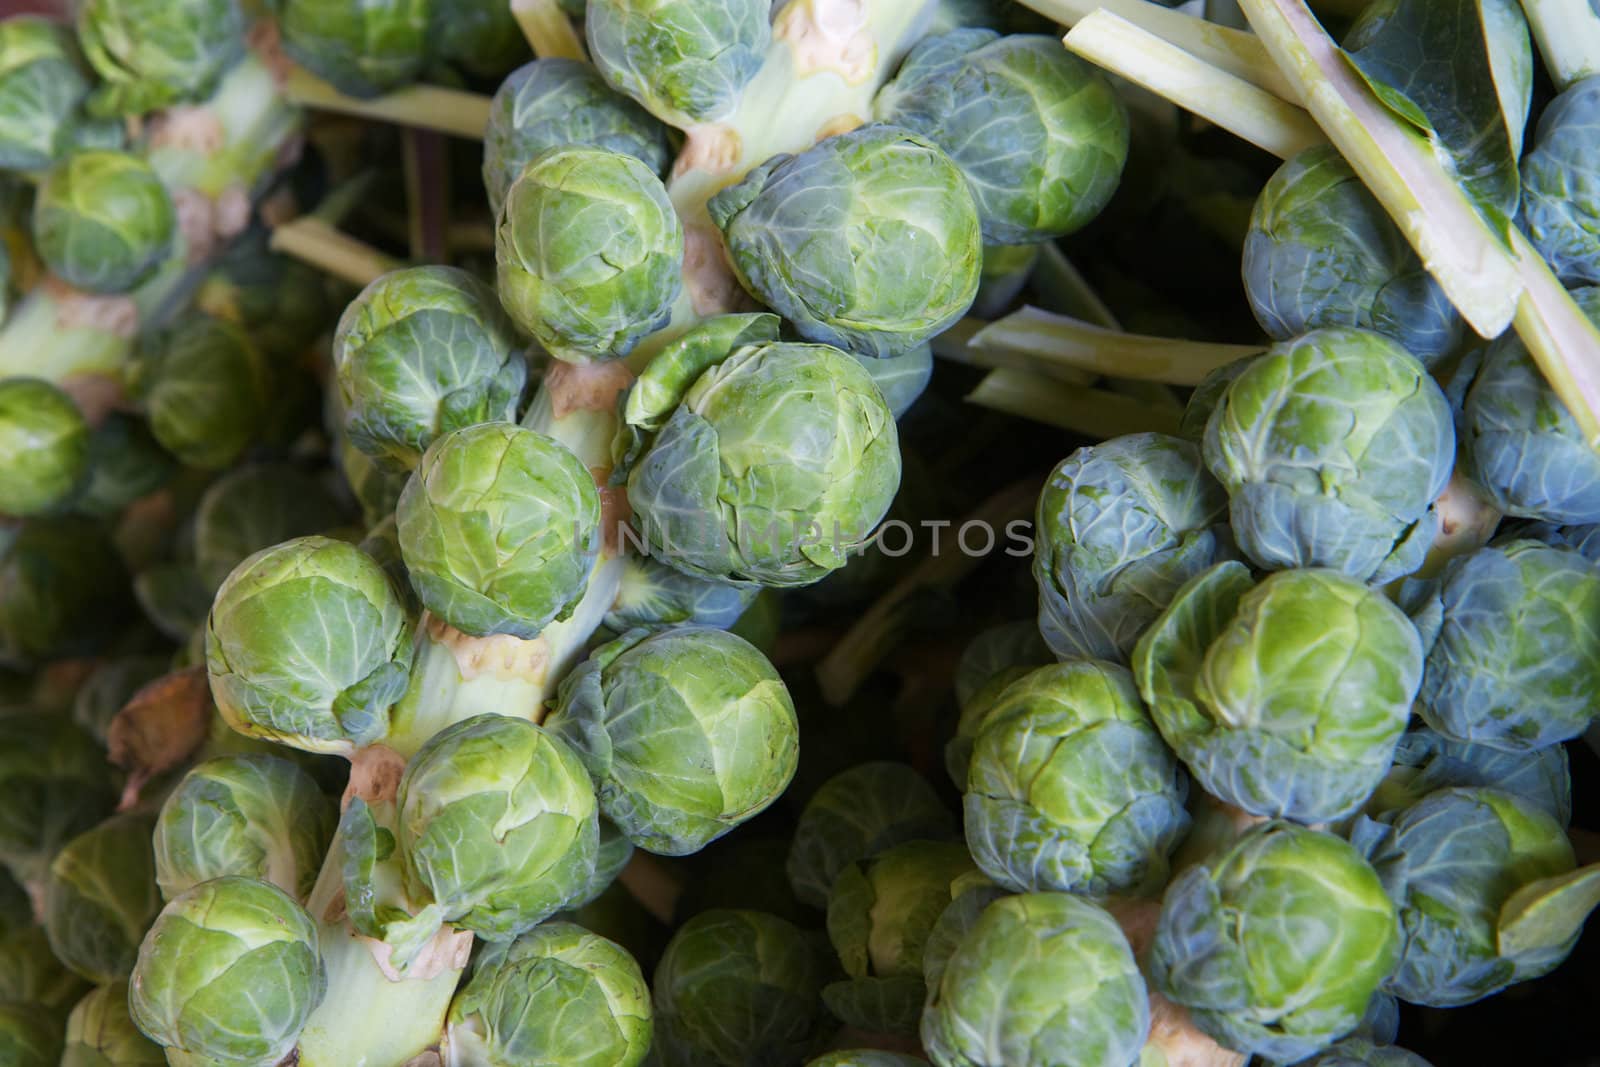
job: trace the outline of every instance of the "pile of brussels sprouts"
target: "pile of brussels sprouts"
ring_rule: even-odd
[[[1599,1041],[1580,939],[1600,888],[1600,128],[1600,10],[1559,0],[1106,0],[79,0],[68,13],[0,18],[0,1063],[8,1067],[1278,1067],[1439,1067],[1501,1060],[1575,1064]]]

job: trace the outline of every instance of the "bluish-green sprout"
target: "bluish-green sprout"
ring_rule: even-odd
[[[655,357],[628,392],[616,446],[636,527],[651,555],[686,573],[714,580],[788,587],[812,584],[845,565],[887,513],[899,484],[901,468],[897,426],[880,392],[855,358],[833,347],[777,341],[778,320],[772,315],[734,315],[709,319]]]
[[[879,389],[894,418],[898,420],[910,409],[926,390],[931,381],[933,373],[933,355],[931,346],[924,344],[885,358],[858,355],[857,358]]]
[[[1448,401],[1423,366],[1395,342],[1371,331],[1328,327],[1276,345],[1245,367],[1229,386],[1205,427],[1204,461],[1229,493],[1231,526],[1242,551],[1263,568],[1330,567],[1365,581],[1383,581],[1409,574],[1421,565],[1440,524],[1431,506],[1444,490],[1455,462],[1455,435]]]
[[[1543,523],[1527,523],[1510,527],[1502,532],[1502,540],[1534,539],[1554,547],[1571,548],[1593,562],[1600,563],[1600,523],[1583,525],[1555,526]]]
[[[565,910],[569,915],[592,904],[605,894],[616,882],[633,857],[636,847],[614,824],[602,816],[599,821],[599,834],[594,871],[588,885]]]
[[[635,630],[598,649],[563,681],[549,727],[572,744],[595,781],[603,813],[637,846],[660,855],[690,854],[767,808],[788,786],[798,764],[798,723],[790,696],[776,670],[756,648],[737,636],[709,628],[685,627],[656,633]]]
[[[1126,938],[1111,916],[1093,903],[1066,893],[1038,893],[1001,898],[985,908],[948,960],[937,987],[930,987],[921,1027],[923,1045],[937,1067],[974,1067],[1001,1063],[1011,1067],[1130,1067],[1138,1061],[1150,1027],[1149,994]]]
[[[628,555],[623,558],[621,583],[617,596],[604,620],[604,627],[618,634],[634,629],[658,630],[679,626],[699,626],[725,630],[734,626],[757,598],[759,587],[727,584],[685,574],[649,556]]]
[[[433,23],[430,29],[431,48],[438,57],[478,77],[487,78],[501,77],[528,58],[530,50],[510,4],[501,0],[455,0],[449,3],[434,3],[432,9]]]
[[[48,1012],[41,1012],[36,1006],[18,1003],[0,1003],[0,1061],[14,1067],[57,1067],[60,1061],[63,1039],[59,1018]]]
[[[651,1043],[651,996],[638,964],[621,946],[571,923],[551,921],[510,942],[488,944],[474,965],[472,974],[451,1005],[443,1046],[447,1062],[495,1067],[634,1067],[643,1061]]]
[[[272,401],[274,378],[269,360],[240,326],[205,314],[191,314],[165,335],[149,342],[137,368],[136,390],[142,399],[152,431],[162,447],[188,465],[216,471],[232,465],[263,430]]]
[[[952,885],[974,870],[972,859],[960,842],[910,841],[846,867],[835,881],[827,908],[827,932],[848,978],[825,985],[822,996],[830,1011],[842,1021],[870,1033],[916,1035],[927,991],[923,979],[923,946],[934,925],[952,899]]]
[[[1454,1007],[1477,1001],[1515,983],[1544,975],[1561,963],[1574,947],[1586,917],[1600,899],[1600,867],[1577,869],[1572,848],[1560,823],[1520,798],[1494,789],[1467,788],[1438,790],[1393,817],[1391,824],[1361,820],[1351,838],[1367,855],[1399,911],[1402,934],[1400,959],[1387,987],[1404,1001],[1434,1007]]]
[[[1128,113],[1107,78],[1095,66],[1063,49],[1058,38],[1040,35],[1002,35],[990,29],[963,29],[920,41],[874,101],[874,117],[925,136],[946,151],[968,179],[977,204],[985,241],[1003,245],[1028,245],[1077,231],[1099,214],[1116,190],[1129,149]]]
[[[35,171],[49,167],[68,145],[77,107],[88,89],[87,81],[78,66],[71,34],[66,29],[43,17],[16,15],[0,20],[0,170]]]
[[[1423,678],[1423,649],[1420,635],[1405,614],[1379,592],[1335,571],[1284,570],[1255,584],[1244,565],[1226,561],[1188,582],[1135,648],[1134,669],[1140,692],[1163,736],[1206,792],[1251,814],[1321,823],[1355,813],[1384,779]]]
[[[1301,1062],[1295,1067],[1433,1067],[1429,1062],[1417,1054],[1396,1046],[1376,1044],[1363,1038],[1350,1038],[1339,1042],[1312,1058]]]
[[[0,860],[21,880],[43,880],[50,860],[68,840],[93,827],[112,811],[117,798],[104,753],[92,737],[63,715],[42,715],[27,709],[0,714]]]
[[[426,266],[389,272],[368,285],[343,313],[334,338],[333,355],[345,433],[352,443],[390,468],[413,469],[430,443],[444,433],[479,423],[515,421],[528,374],[515,328],[500,307],[493,290],[465,271],[450,267]]]
[[[155,819],[146,813],[116,816],[67,842],[51,862],[44,890],[44,924],[54,953],[65,965],[92,982],[103,984],[123,978],[133,966],[141,940],[162,906],[157,887],[151,837]]]
[[[252,554],[296,537],[335,530],[343,521],[342,509],[317,477],[285,464],[257,464],[234,469],[208,487],[196,510],[194,522],[194,553],[196,566],[208,589],[217,589],[237,565]]]
[[[70,500],[83,484],[89,468],[90,431],[75,402],[57,387],[42,379],[18,377],[0,380],[0,515],[27,517],[55,510]]]
[[[771,40],[771,0],[589,0],[584,15],[588,48],[595,65],[606,80],[666,122],[681,127],[722,118],[734,109],[740,94],[762,66]]]
[[[429,58],[432,0],[281,0],[277,5],[278,24],[287,54],[344,93],[358,97],[372,97],[400,87],[418,77]]]
[[[218,590],[206,629],[206,656],[212,694],[222,718],[239,733],[314,752],[348,753],[381,739],[388,730],[387,711],[406,689],[412,650],[412,628],[403,603],[380,566],[354,546],[319,536],[301,538],[261,551],[242,562]]]
[[[105,530],[97,524],[74,518],[32,520],[0,531],[0,663],[26,665],[54,657],[94,650],[113,633],[129,613],[128,581],[115,546]]]
[[[218,1063],[238,1067],[272,1067],[294,1050],[299,1034],[326,992],[327,976],[319,953],[317,925],[301,906],[276,886],[246,878],[231,876],[200,884],[167,904],[145,938],[129,981],[129,1009],[134,1022],[146,1036],[168,1049],[169,1063]]]
[[[1042,639],[1036,622],[1030,621],[999,625],[979,634],[963,653],[957,665],[955,688],[959,717],[955,733],[946,743],[944,751],[945,768],[953,784],[963,792],[966,787],[973,748],[980,728],[1007,687],[1039,668],[1056,661]]]
[[[163,1049],[144,1036],[133,1022],[128,1005],[129,990],[125,981],[119,982],[94,989],[74,1006],[66,1022],[65,1041],[60,1067],[163,1067],[168,1063]]]
[[[1595,137],[1595,127],[1600,121],[1600,75],[1579,81],[1557,96],[1545,109],[1537,126],[1533,144],[1521,161],[1522,196],[1520,222],[1534,245],[1561,278],[1570,284],[1600,284],[1600,201],[1595,192],[1600,179],[1600,138]]]
[[[897,355],[934,338],[966,313],[977,293],[983,257],[979,215],[968,183],[952,159],[926,138],[896,126],[873,124],[827,139],[797,156],[779,154],[752,170],[741,182],[714,195],[708,204],[711,217],[723,234],[731,263],[746,289],[793,324],[804,338],[876,357]]]
[[[1042,491],[1036,512],[1033,572],[1038,589],[1039,631],[1057,656],[1127,662],[1137,640],[1185,582],[1233,552],[1226,526],[1227,495],[1201,464],[1200,450],[1191,443],[1154,433],[1139,433],[1079,449],[1055,468]]]
[[[89,98],[90,111],[103,117],[141,114],[207,95],[230,66],[243,54],[246,18],[237,0],[86,0],[77,7],[77,30],[86,58],[104,83]]]
[[[34,248],[47,267],[68,284],[96,293],[122,293],[143,282],[172,251],[178,231],[175,207],[160,179],[148,163],[133,154],[104,150],[72,152],[50,169],[37,191],[32,220]]]
[[[1600,566],[1571,549],[1553,548],[1534,541],[1516,541],[1452,560],[1443,573],[1439,593],[1443,622],[1430,651],[1416,710],[1429,725],[1447,737],[1514,751],[1540,749],[1580,735],[1596,713],[1595,693],[1600,691]]]
[[[612,90],[592,65],[567,58],[544,58],[522,66],[508,76],[494,95],[484,141],[483,179],[492,213],[498,218],[508,190],[532,160],[547,150],[569,146],[589,146],[635,157],[658,177],[664,174],[672,157],[666,127],[631,99]]]
[[[1283,164],[1263,188],[1252,213],[1244,247],[1243,274],[1246,295],[1258,322],[1270,337],[1282,341],[1325,327],[1356,327],[1384,334],[1429,366],[1452,352],[1461,338],[1462,320],[1402,233],[1336,149],[1325,145],[1303,150]]]
[[[668,323],[683,283],[684,231],[663,184],[650,168],[631,155],[596,147],[572,146],[552,148],[533,158],[507,190],[496,230],[497,283],[500,299],[510,316],[554,357],[578,364],[627,356],[643,337]]]
[[[808,1062],[807,1067],[925,1067],[927,1061],[909,1055],[872,1049],[861,1049],[832,1052]]]
[[[506,423],[470,426],[441,436],[428,449],[401,496],[396,513],[400,542],[414,590],[428,610],[463,632],[477,636],[506,633],[522,639],[534,639],[550,622],[569,616],[584,592],[600,547],[601,500],[592,475],[566,446],[537,432]]]
[[[1132,675],[1121,665],[1091,660],[1076,660],[1038,669],[1005,689],[979,726],[965,789],[965,833],[973,857],[986,874],[1002,885],[1019,892],[1066,891],[1100,897],[1112,894],[1142,895],[1157,892],[1168,880],[1168,858],[1188,830],[1187,779],[1141,703]]]
[[[1199,445],[1203,444],[1206,425],[1234,380],[1241,375],[1257,355],[1249,355],[1226,364],[1209,372],[1193,390],[1184,408],[1179,427],[1179,437]]]
[[[685,921],[670,941],[653,976],[653,999],[656,1028],[654,1053],[664,1067],[743,1067],[750,1064],[794,1063],[806,1055],[825,1020],[819,993],[826,974],[817,946],[803,930],[784,920],[761,912],[745,910],[710,910]]]
[[[302,901],[310,894],[336,823],[334,807],[307,773],[292,761],[263,754],[246,754],[209,759],[192,767],[164,801],[153,834],[156,879],[164,899],[170,900],[201,882],[229,875],[240,875],[270,882]]]
[[[1187,1009],[1195,1025],[1229,1049],[1291,1063],[1312,1055],[1357,1028],[1376,992],[1398,962],[1401,939],[1395,909],[1376,873],[1350,844],[1330,834],[1270,821],[1251,828],[1220,853],[1181,873],[1166,890],[1155,936],[1146,961],[1153,989]]]
[[[1600,523],[1600,453],[1590,446],[1583,431],[1542,375],[1524,343],[1509,331],[1488,347],[1465,395],[1460,421],[1467,472],[1499,509],[1511,515],[1562,524]],[[1600,287],[1577,289],[1572,297],[1592,321],[1600,322]]]
[[[71,503],[73,512],[97,518],[112,518],[119,515],[135,501],[166,486],[177,472],[178,462],[157,441],[146,419],[129,413],[113,412],[88,433],[86,478],[81,490]]]
[[[1366,806],[1366,814],[1373,817],[1407,808],[1436,790],[1457,787],[1490,787],[1513,795],[1544,812],[1565,827],[1571,821],[1571,779],[1566,749],[1560,744],[1529,751],[1509,751],[1484,744],[1452,740],[1424,725],[1406,732],[1396,749],[1393,767]]]

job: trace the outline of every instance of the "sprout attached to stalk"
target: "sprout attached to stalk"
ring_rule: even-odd
[[[93,989],[74,1006],[66,1022],[65,1044],[60,1067],[162,1067],[168,1063],[163,1049],[143,1035],[133,1022],[128,1005],[129,988],[125,982],[120,981]]]
[[[25,517],[54,511],[69,501],[82,486],[89,471],[90,431],[76,404],[64,392],[42,379],[11,378],[0,381],[0,516]]]
[[[44,892],[44,923],[55,955],[76,972],[99,985],[121,979],[132,968],[142,939],[161,906],[151,842],[154,818],[143,814],[118,815],[68,842],[52,861]]]
[[[0,20],[0,171],[38,171],[47,168],[70,147],[77,109],[89,87],[77,61],[73,42],[67,29],[41,16],[14,15]]]
[[[427,62],[430,44],[432,0],[284,0],[278,7],[278,24],[287,54],[341,91],[355,97],[373,97],[402,86],[416,78]]]
[[[105,83],[90,96],[89,109],[101,116],[138,115],[205,97],[243,52],[246,22],[239,0],[87,0],[77,7],[77,30],[86,58]]]
[[[136,367],[135,392],[141,399],[153,433],[163,447],[186,464],[215,471],[232,466],[265,428],[275,386],[273,368],[266,356],[239,325],[194,312],[166,333],[151,337]]]
[[[35,248],[50,271],[77,288],[100,294],[124,293],[146,280],[169,255],[177,238],[177,216],[170,195],[152,166],[137,156],[119,151],[93,150],[76,152],[61,160],[44,178],[35,201],[32,229]]]

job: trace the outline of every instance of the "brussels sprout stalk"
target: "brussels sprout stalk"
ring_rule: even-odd
[[[1549,72],[1559,92],[1583,79],[1600,73],[1600,13],[1589,0],[1522,0],[1522,7]]]
[[[293,67],[289,73],[283,92],[290,101],[308,108],[439,132],[470,140],[481,140],[489,119],[490,101],[486,96],[461,90],[417,84],[405,87],[375,98],[365,99],[348,96],[303,68]]]
[[[555,0],[510,0],[511,11],[529,44],[540,58],[567,58],[581,60],[586,58],[584,47],[571,22]]]

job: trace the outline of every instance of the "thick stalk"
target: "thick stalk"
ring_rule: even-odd
[[[566,58],[580,60],[587,60],[585,49],[571,21],[561,9],[557,0],[511,0],[511,10],[530,46],[539,58]]]
[[[1559,91],[1564,90],[1580,80],[1600,73],[1600,13],[1591,0],[1522,0],[1522,5],[1546,66]]]
[[[347,96],[302,68],[295,67],[289,73],[285,90],[289,99],[304,107],[415,128],[431,130],[469,140],[481,140],[488,125],[491,98],[476,93],[425,85],[412,85],[372,99],[361,99]]]

